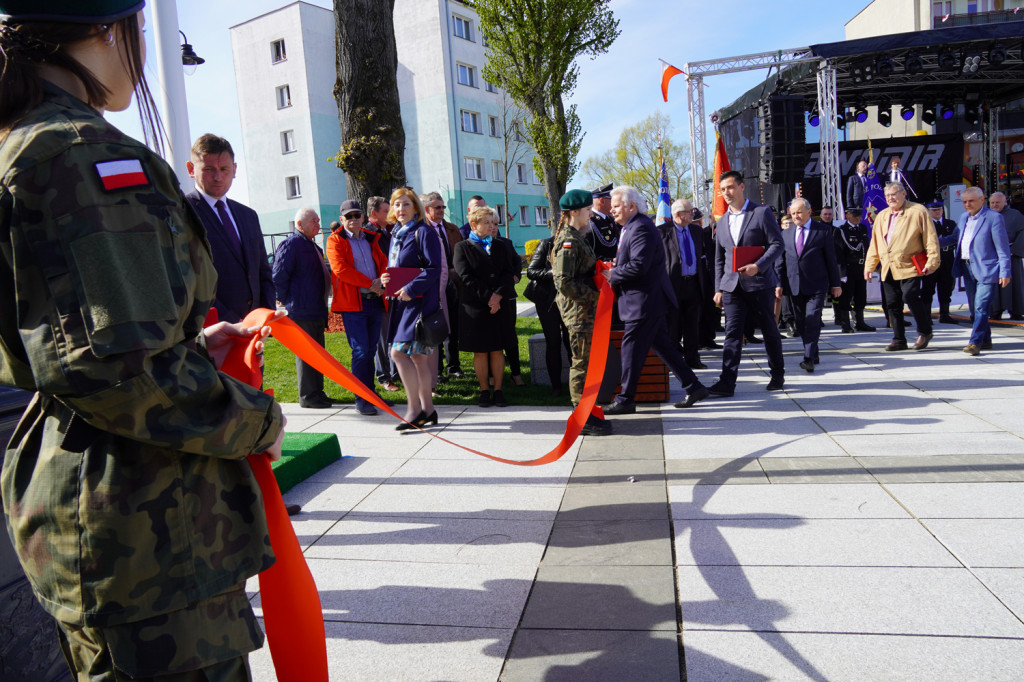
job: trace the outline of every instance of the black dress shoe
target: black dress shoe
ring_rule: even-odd
[[[786,329],[790,337],[795,338],[799,337],[798,331],[795,324],[791,323],[786,325]]]
[[[635,402],[631,401],[625,402],[620,402],[616,401],[611,403],[608,407],[604,408],[603,410],[606,415],[615,415],[634,414],[636,411],[636,407]]]
[[[328,409],[333,407],[333,405],[330,401],[315,399],[304,401],[300,400],[300,407],[308,409]]]
[[[932,334],[920,334],[913,345],[914,350],[919,351],[924,350],[928,345],[933,336]]]
[[[778,391],[783,390],[784,386],[784,378],[772,378],[768,384],[765,390],[772,391]]]
[[[1020,321],[1024,320],[1024,314],[1012,314],[1009,316],[1009,320]]]
[[[748,336],[744,336],[744,343],[757,345],[764,343],[763,338],[758,337],[754,335],[750,335]]]
[[[707,365],[698,359],[694,361],[687,361],[687,365],[692,369],[708,369]]]
[[[426,422],[427,416],[422,410],[411,422],[403,422],[395,427],[395,431],[404,431],[413,429],[417,426],[421,426]]]
[[[367,416],[374,416],[378,414],[378,410],[372,405],[367,403],[360,405],[356,406],[356,410],[360,415]]]
[[[867,324],[863,322],[858,322],[854,328],[856,331],[867,332],[871,332],[876,331],[876,328]]]
[[[949,315],[941,315],[938,319],[939,323],[953,324],[957,324],[957,321]]]
[[[507,407],[508,404],[501,390],[495,390],[493,393],[493,402],[494,406],[499,407]]]
[[[847,324],[848,325],[843,325],[841,328],[841,332],[844,333],[853,333],[854,329],[850,326]]]
[[[297,504],[289,504],[285,506],[285,508],[288,516],[294,516],[301,512],[301,505]]]
[[[484,408],[488,408],[492,406],[491,396],[490,391],[481,391],[480,395],[478,399],[478,406]]]
[[[813,373],[815,368],[814,369],[814,364],[812,360],[806,358],[798,364],[800,367],[809,373]]]
[[[898,341],[894,340],[889,344],[885,347],[885,351],[890,352],[902,350],[907,350],[908,346],[907,341]]]
[[[727,388],[720,383],[722,382],[717,382],[707,389],[710,397],[720,398],[721,397],[732,397],[734,394],[734,390]]]
[[[580,435],[589,436],[606,436],[612,434],[612,425],[607,421],[590,415],[581,430]]]
[[[688,392],[683,400],[674,404],[675,408],[689,408],[701,400],[707,399],[710,395],[710,391],[705,386],[701,386],[693,391]]]

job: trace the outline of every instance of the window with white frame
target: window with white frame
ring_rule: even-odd
[[[469,41],[473,41],[472,32],[472,24],[470,20],[466,18],[457,15],[453,15],[453,32],[456,37],[459,37]]]
[[[516,141],[520,142],[524,141],[524,137],[520,120],[514,120],[512,126],[513,136]]]
[[[521,163],[517,163],[516,167],[517,175],[517,182],[520,184],[527,184],[527,169],[525,164]]]
[[[549,208],[545,206],[537,206],[535,209],[535,225],[543,225],[547,224],[548,220],[549,212]]]
[[[543,185],[543,179],[542,175],[538,174],[534,168],[532,173],[533,179],[534,184],[539,185]]]
[[[285,61],[287,59],[284,39],[282,39],[271,42],[272,59],[272,63],[277,63]]]
[[[480,113],[463,110],[461,112],[462,130],[466,132],[477,133],[481,133],[480,120]]]
[[[505,205],[501,204],[497,204],[495,208],[498,214],[498,225],[505,225]]]
[[[497,87],[490,82],[485,79],[485,88],[487,92],[492,93],[497,93],[498,91]]]
[[[483,160],[478,158],[469,157],[465,157],[464,161],[465,168],[465,172],[467,179],[478,180],[483,180],[485,179],[483,171]]]
[[[457,77],[458,83],[471,87],[478,87],[475,67],[464,64],[457,64]]]
[[[496,160],[492,160],[492,181],[500,182],[504,180],[503,166],[501,162]]]
[[[520,206],[519,211],[519,222],[521,226],[525,226],[530,225],[529,214],[529,206]]]
[[[301,196],[301,192],[299,178],[298,176],[290,176],[286,178],[286,195],[288,199],[297,198]]]
[[[500,123],[498,117],[494,116],[489,116],[489,135],[492,137],[501,137],[501,130]]]
[[[294,130],[288,130],[281,133],[281,139],[282,155],[296,151],[294,136]]]
[[[276,94],[277,108],[280,109],[292,106],[289,85],[283,85],[276,88]]]

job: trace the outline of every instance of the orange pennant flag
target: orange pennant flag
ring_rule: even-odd
[[[713,188],[712,213],[716,221],[722,217],[727,211],[727,205],[725,200],[721,193],[719,181],[722,174],[727,171],[731,170],[723,142],[718,132],[716,130],[716,147],[714,159]]]
[[[664,101],[668,103],[668,89],[669,81],[676,75],[685,73],[682,70],[669,64],[663,60],[658,59],[661,61],[663,69],[661,87]]]

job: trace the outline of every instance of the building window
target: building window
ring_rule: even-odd
[[[481,133],[480,120],[480,115],[479,113],[461,110],[462,130],[466,132],[477,133]]]
[[[288,199],[299,198],[301,195],[300,185],[298,176],[291,176],[286,178],[286,195]]]
[[[472,32],[472,25],[470,20],[453,14],[453,32],[456,37],[459,37],[469,41],[473,41]]]
[[[499,204],[495,207],[498,214],[498,225],[505,225],[505,205]]]
[[[498,117],[493,116],[489,116],[489,132],[490,136],[495,137],[501,137],[500,128],[500,123]]]
[[[500,161],[493,160],[492,163],[492,180],[494,181],[501,182],[504,178],[503,167]]]
[[[529,206],[520,206],[519,213],[519,221],[521,226],[526,226],[530,225],[529,216]]]
[[[933,19],[941,21],[944,16],[951,14],[951,1],[949,0],[933,2]]]
[[[296,151],[294,139],[294,131],[291,130],[281,132],[281,137],[282,155]]]
[[[527,170],[525,164],[519,163],[516,165],[517,177],[517,182],[520,184],[527,184]]]
[[[498,91],[497,87],[485,79],[485,88],[487,92],[493,93],[497,93]]]
[[[539,206],[535,208],[535,225],[543,225],[547,224],[548,220],[549,212],[549,208],[545,207]]]
[[[457,78],[459,83],[471,87],[477,87],[476,69],[474,67],[463,64],[457,64]]]
[[[485,178],[483,172],[483,160],[478,158],[467,157],[464,159],[465,163],[465,171],[467,179],[480,180],[484,180]]]
[[[290,87],[288,85],[284,85],[277,88],[276,91],[277,108],[280,109],[292,106],[291,105]]]
[[[523,142],[524,138],[520,121],[516,120],[512,122],[513,138],[518,142]]]
[[[277,63],[285,61],[287,59],[284,39],[271,42],[272,58],[272,63]]]

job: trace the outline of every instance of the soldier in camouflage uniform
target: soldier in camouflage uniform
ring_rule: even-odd
[[[58,621],[65,657],[81,680],[149,679],[248,679],[246,653],[262,645],[263,636],[244,592],[244,581],[273,564],[261,494],[245,455],[258,451],[279,458],[283,416],[271,397],[216,371],[233,336],[249,334],[236,324],[202,328],[214,296],[216,276],[202,224],[186,204],[172,169],[152,151],[109,125],[96,110],[127,108],[134,91],[146,93],[142,72],[142,3],[135,0],[0,1],[0,182],[0,382],[36,392],[6,451],[0,483],[8,528],[26,573],[42,605]]]
[[[571,190],[560,199],[561,217],[552,246],[552,272],[557,306],[568,331],[572,355],[569,376],[570,395],[574,406],[578,405],[582,397],[589,359],[599,293],[593,281],[597,259],[584,237],[592,225],[590,218],[592,199],[590,194],[581,190]],[[609,422],[591,415],[581,431],[583,435],[609,435],[612,430]]]

